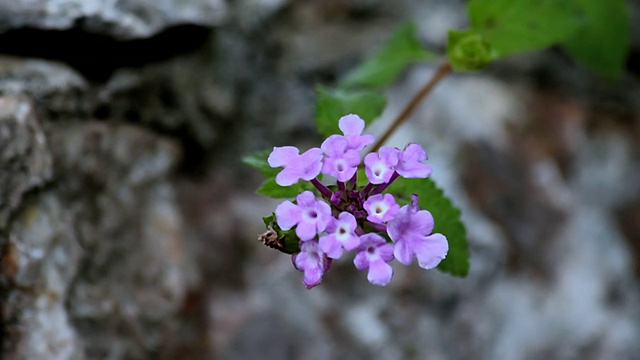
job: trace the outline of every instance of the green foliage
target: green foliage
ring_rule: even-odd
[[[627,56],[630,39],[630,29],[628,8],[625,0],[470,0],[466,7],[471,23],[471,30],[481,36],[495,52],[495,58],[502,58],[516,53],[537,50],[560,43],[573,57],[593,70],[605,75],[616,77],[622,74]],[[458,51],[449,49],[448,54],[454,68],[461,70],[474,69],[464,65],[465,56],[469,57],[468,61],[473,64],[478,56],[479,51]],[[451,34],[449,41],[451,47],[452,39]]]
[[[345,115],[353,113],[358,115],[364,120],[367,125],[380,115],[386,106],[386,100],[383,95],[377,92],[369,90],[365,90],[349,91],[340,89],[331,91],[320,87],[317,88],[318,96],[316,103],[316,124],[319,131],[322,135],[327,136],[340,133],[338,126],[338,119]]]
[[[447,53],[449,61],[453,69],[460,71],[468,71],[481,69],[496,58],[496,54],[492,47],[483,38],[480,34],[472,30],[465,31],[449,31],[447,45]]]
[[[277,224],[275,214],[273,213],[269,215],[262,217],[262,219],[267,229],[273,229],[277,234],[278,239],[283,246],[284,247],[278,250],[288,254],[292,254],[298,252],[300,249],[299,244],[300,240],[295,233],[295,229],[286,230],[282,230]]]
[[[473,30],[481,34],[492,47],[500,58],[520,52],[538,50],[565,40],[573,36],[580,24],[580,12],[573,0],[560,1],[556,0],[471,0],[466,6]]]
[[[583,11],[586,20],[575,35],[563,42],[563,46],[572,56],[586,65],[593,70],[605,75],[618,78],[623,72],[628,53],[630,41],[630,29],[628,8],[625,0],[572,0],[577,2]]]
[[[387,42],[382,47],[382,48],[349,74],[341,83],[341,87],[345,88],[352,87],[377,88],[389,86],[408,65],[417,62],[423,62],[428,61],[434,58],[436,55],[428,51],[420,44],[416,32],[416,25],[413,23],[407,23],[398,27]]]
[[[466,276],[469,268],[469,261],[468,244],[464,225],[460,219],[460,210],[453,205],[451,201],[435,183],[430,179],[412,179],[398,178],[394,182],[388,189],[400,202],[409,203],[411,194],[418,194],[420,208],[429,210],[434,217],[435,225],[433,232],[445,235],[449,243],[449,251],[446,258],[439,264],[438,269],[456,276]]]
[[[264,150],[246,156],[241,159],[243,163],[252,167],[260,171],[263,176],[267,178],[274,177],[280,170],[273,168],[268,164],[267,159],[272,150]]]
[[[268,197],[279,199],[280,198],[292,198],[296,196],[304,190],[313,190],[311,185],[307,182],[301,181],[296,184],[286,187],[278,185],[275,181],[275,177],[281,170],[281,168],[271,168],[267,161],[268,157],[272,150],[265,150],[243,157],[242,162],[260,171],[265,178],[266,178],[262,185],[258,188],[257,193]]]
[[[306,189],[303,182],[299,182],[290,186],[281,186],[276,183],[274,176],[265,180],[262,185],[258,188],[257,193],[266,196],[277,199],[284,198],[291,198],[296,197],[300,193]]]
[[[423,62],[431,59],[435,56],[421,46],[417,37],[415,24],[407,23],[398,27],[381,49],[369,58],[360,66],[350,73],[341,83],[339,89],[331,90],[321,87],[317,88],[318,97],[316,103],[316,122],[319,132],[326,136],[339,133],[337,120],[341,117],[351,113],[359,115],[367,125],[381,114],[387,104],[384,96],[375,90],[390,85],[408,65],[417,62]]]
[[[359,187],[363,187],[369,183],[369,181],[367,177],[366,176],[366,172],[364,167],[359,167],[357,171],[357,179],[356,186]]]

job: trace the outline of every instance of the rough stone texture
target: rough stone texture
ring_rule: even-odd
[[[464,27],[463,1],[314,1],[246,0],[225,3],[216,1],[22,1],[0,2],[0,33],[25,27],[74,33],[58,52],[22,57],[0,54],[0,357],[8,359],[363,359],[631,359],[640,352],[640,290],[638,286],[640,190],[640,83],[632,72],[619,83],[601,82],[553,50],[503,61],[481,73],[449,76],[391,140],[397,146],[413,140],[426,146],[436,180],[462,209],[470,240],[472,270],[465,280],[413,267],[395,266],[394,281],[385,288],[374,287],[345,259],[335,262],[323,285],[307,292],[288,257],[258,244],[255,235],[263,231],[260,219],[279,203],[253,194],[261,180],[256,172],[239,164],[241,155],[279,145],[317,146],[321,140],[313,131],[314,85],[331,85],[387,36],[394,25],[409,18],[417,19],[422,39],[442,49],[448,27]],[[139,46],[140,54],[157,45],[170,55],[175,43],[150,36],[185,22],[209,33],[196,48],[169,56],[95,63],[110,69],[99,77],[71,62],[78,31],[137,42],[112,43],[111,53]],[[415,66],[388,90],[389,108],[370,130],[377,135],[434,72],[430,66]]]
[[[171,328],[171,318],[176,312],[186,291],[186,261],[182,246],[180,215],[176,209],[173,190],[162,178],[168,173],[178,157],[179,152],[173,143],[131,126],[87,122],[53,127],[51,134],[53,154],[57,162],[55,180],[30,201],[25,201],[10,227],[8,242],[4,244],[3,267],[8,270],[3,279],[10,291],[3,307],[3,318],[8,329],[4,345],[9,358],[93,358],[145,357],[155,353],[163,344],[162,334]]]
[[[50,179],[52,172],[52,159],[42,127],[35,114],[32,103],[27,98],[7,95],[0,97],[0,162],[3,170],[0,174],[0,229],[5,228],[11,213],[20,206],[23,195],[32,189],[44,185],[46,181]]]
[[[104,1],[82,0],[26,0],[24,1],[4,1],[0,3],[0,32],[21,28],[33,28],[47,30],[66,30],[74,28],[91,33],[97,33],[109,35],[119,39],[131,39],[148,37],[172,26],[187,24],[203,26],[210,26],[217,25],[227,17],[227,6],[224,0],[115,0]]]

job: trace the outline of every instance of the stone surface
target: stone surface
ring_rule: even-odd
[[[109,63],[100,77],[59,54],[75,50],[73,42],[56,53],[32,51],[26,58],[0,54],[0,357],[10,359],[246,359],[259,358],[320,359],[574,359],[627,359],[639,354],[640,318],[638,211],[640,200],[640,109],[637,103],[640,85],[632,75],[617,83],[603,83],[553,50],[504,61],[481,73],[449,75],[389,142],[398,146],[412,140],[425,145],[437,181],[462,209],[470,243],[471,270],[467,279],[395,264],[394,281],[384,289],[370,285],[348,257],[335,262],[321,286],[306,291],[288,256],[259,245],[255,235],[264,231],[260,217],[271,212],[279,202],[252,193],[261,181],[258,173],[241,165],[240,157],[253,151],[291,143],[305,149],[322,141],[313,131],[314,86],[333,84],[386,37],[394,25],[413,17],[418,23],[422,40],[443,49],[445,29],[464,27],[463,1],[438,0],[297,2],[276,0],[210,1],[22,1],[0,2],[0,33],[21,28],[70,31],[122,40],[135,38],[142,52],[158,46],[171,56]],[[369,131],[378,135],[433,73],[433,66],[414,66],[388,90],[389,108]],[[176,44],[153,35],[180,24],[192,24],[208,33],[192,50],[171,52]]]
[[[170,318],[176,314],[186,293],[187,264],[182,243],[181,217],[177,211],[173,190],[163,179],[179,159],[179,151],[173,142],[159,138],[147,131],[126,125],[85,122],[75,124],[53,125],[50,132],[52,152],[56,161],[56,173],[51,185],[41,191],[30,201],[25,201],[11,225],[2,260],[3,267],[11,270],[3,273],[3,282],[11,291],[4,294],[3,319],[10,327],[2,344],[8,356],[18,358],[102,358],[143,357],[150,356],[162,347],[165,332],[172,331]]]
[[[20,205],[24,195],[32,189],[43,186],[52,176],[52,159],[42,125],[36,115],[33,105],[27,97],[6,95],[0,97],[0,167],[2,171],[0,175],[0,229],[5,229],[10,216]]]
[[[77,29],[85,32],[109,35],[119,39],[125,39],[146,38],[172,26],[188,24],[208,27],[220,24],[227,17],[227,6],[225,0],[145,0],[123,1],[45,0],[27,1],[4,1],[0,3],[0,33],[13,29],[28,28],[33,28],[45,30],[62,30]]]

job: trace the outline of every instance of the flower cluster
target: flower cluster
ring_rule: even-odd
[[[303,282],[309,289],[318,285],[330,267],[332,259],[339,259],[343,254],[343,250],[356,252],[354,263],[358,270],[368,270],[367,280],[372,284],[383,286],[389,283],[393,274],[393,268],[388,264],[394,259],[405,265],[410,265],[415,255],[420,267],[427,269],[435,268],[448,253],[448,242],[442,234],[432,234],[434,220],[430,212],[419,209],[417,196],[412,194],[410,203],[401,207],[392,194],[383,194],[384,190],[400,176],[407,178],[425,178],[431,174],[433,168],[423,163],[428,159],[424,150],[419,144],[409,144],[402,150],[392,147],[381,147],[377,152],[367,154],[364,158],[364,168],[368,183],[362,187],[357,186],[357,171],[362,161],[360,152],[375,141],[372,135],[362,134],[365,124],[359,116],[351,114],[339,119],[339,127],[344,135],[330,135],[319,148],[312,148],[301,154],[295,146],[274,147],[267,161],[272,168],[283,167],[276,177],[276,183],[282,186],[289,186],[297,183],[301,180],[310,181],[322,197],[318,197],[311,191],[304,191],[297,196],[295,202],[285,201],[275,209],[275,218],[280,229],[294,231],[299,241],[299,252],[293,254],[292,259],[295,268],[304,273]],[[327,186],[318,179],[320,173],[337,179],[335,185]]]

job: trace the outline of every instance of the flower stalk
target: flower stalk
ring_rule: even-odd
[[[452,67],[448,61],[446,61],[439,66],[434,75],[429,81],[411,100],[405,107],[402,112],[398,115],[389,127],[372,147],[372,151],[376,152],[411,114],[415,109],[443,78],[447,76],[452,71]]]

